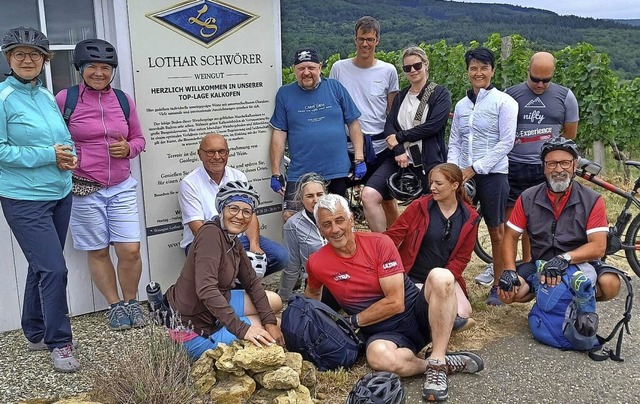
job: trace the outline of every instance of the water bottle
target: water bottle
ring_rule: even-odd
[[[162,307],[163,297],[161,286],[159,283],[152,281],[146,286],[147,300],[148,298],[148,305],[150,312],[155,312],[160,311]]]

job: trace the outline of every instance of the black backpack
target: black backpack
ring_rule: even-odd
[[[65,123],[69,124],[68,123],[77,105],[79,94],[79,86],[75,85],[67,89],[67,91],[64,108],[63,116]],[[117,98],[126,120],[128,125],[130,114],[130,105],[125,93],[121,90],[113,88],[115,94]]]
[[[288,351],[300,353],[304,359],[313,362],[320,371],[333,370],[341,367],[348,368],[356,362],[364,348],[364,343],[346,320],[327,305],[317,300],[308,298],[302,295],[296,294],[289,298],[287,307],[282,314],[281,328]]]

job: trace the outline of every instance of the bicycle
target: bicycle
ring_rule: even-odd
[[[596,185],[627,200],[622,209],[618,214],[614,225],[609,227],[605,257],[614,255],[620,251],[624,251],[625,258],[636,275],[640,278],[640,212],[633,218],[632,205],[640,211],[640,200],[637,196],[640,186],[640,177],[636,178],[631,191],[626,191],[598,177],[602,167],[596,163],[581,157],[577,163],[576,177],[579,177]],[[479,258],[488,263],[492,262],[490,251],[490,243],[488,232],[484,231],[481,235],[481,229],[479,229],[474,251]],[[640,161],[625,161],[625,165],[634,167],[640,170]]]

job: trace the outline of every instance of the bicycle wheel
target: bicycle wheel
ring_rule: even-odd
[[[640,277],[640,215],[637,215],[633,220],[630,225],[626,234],[625,239],[625,245],[633,247],[634,248],[625,248],[625,254],[628,262],[633,271],[635,272],[636,276]]]
[[[493,262],[491,251],[491,241],[489,233],[485,222],[482,215],[479,205],[478,205],[477,209],[480,219],[476,241],[474,248],[474,251],[477,257],[483,261],[489,264]]]
[[[477,257],[489,264],[493,262],[492,253],[492,247],[491,240],[488,229],[482,215],[480,205],[478,205],[477,209],[480,219],[476,241],[474,247],[474,251]],[[521,239],[517,244],[516,264],[522,263],[522,244]]]

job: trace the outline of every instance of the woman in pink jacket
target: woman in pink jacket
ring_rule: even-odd
[[[394,242],[398,249],[409,278],[420,287],[425,284],[430,272],[435,268],[444,268],[453,273],[458,306],[457,315],[454,324],[454,331],[460,331],[472,327],[476,322],[470,317],[472,310],[467,294],[463,274],[472,254],[478,229],[479,215],[471,205],[463,183],[462,171],[455,164],[443,163],[433,167],[428,176],[431,193],[414,200],[403,212],[390,229],[385,232]]]
[[[70,224],[75,249],[88,251],[88,265],[93,281],[110,305],[108,315],[110,328],[116,330],[146,325],[145,317],[136,299],[141,272],[140,241],[140,231],[136,195],[137,182],[130,174],[130,161],[141,153],[145,146],[145,141],[133,101],[128,95],[111,87],[115,69],[118,64],[115,48],[108,42],[98,39],[90,39],[77,43],[74,52],[74,65],[81,75],[84,82],[57,94],[56,101],[65,118],[69,130],[76,145],[79,166],[73,171],[73,205]],[[117,259],[117,272],[109,255],[110,245],[114,246]],[[118,283],[122,292],[122,298],[118,291]]]

